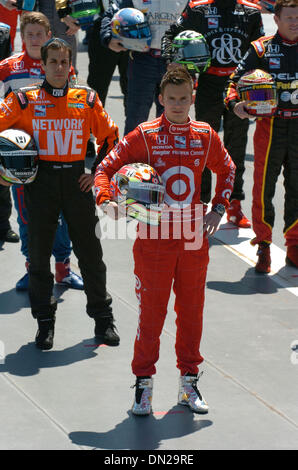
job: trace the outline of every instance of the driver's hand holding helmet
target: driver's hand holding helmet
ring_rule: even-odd
[[[93,23],[98,17],[101,9],[100,8],[98,0],[70,0],[69,5],[70,11],[70,15],[76,22],[80,26],[82,30],[87,30]]]
[[[276,84],[272,76],[268,73],[259,69],[255,69],[244,74],[237,83],[237,91],[241,102],[235,105],[234,111],[240,118],[251,117],[270,117],[274,115],[276,111],[278,102],[277,95],[277,89]]]
[[[122,8],[113,17],[111,21],[112,37],[109,47],[117,52],[124,49],[141,52],[149,51],[152,37],[149,25],[144,15],[141,11],[134,8]],[[113,48],[119,44],[118,50]]]
[[[117,215],[121,214],[150,225],[159,225],[161,218],[161,212],[163,207],[164,195],[164,187],[161,178],[154,168],[147,164],[143,163],[135,163],[125,165],[112,177],[110,182],[111,200],[103,203],[100,207],[115,219],[119,217],[113,217],[112,213],[116,206],[118,206]]]

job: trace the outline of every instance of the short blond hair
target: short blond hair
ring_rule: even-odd
[[[25,28],[28,24],[37,24],[43,26],[45,30],[46,34],[48,34],[50,30],[50,23],[48,19],[43,13],[39,12],[31,11],[33,12],[26,12],[21,15],[20,24],[20,31],[22,36],[24,36],[24,32]]]

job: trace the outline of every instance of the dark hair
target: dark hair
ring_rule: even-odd
[[[60,50],[67,50],[69,53],[69,60],[71,64],[72,56],[72,51],[70,45],[65,41],[63,39],[54,37],[47,41],[41,48],[41,58],[44,63],[46,63],[48,56],[48,51],[49,49]]]
[[[163,96],[165,88],[168,84],[179,85],[183,84],[184,83],[188,83],[190,87],[190,91],[192,94],[193,86],[193,81],[191,76],[187,70],[183,67],[178,67],[176,68],[166,72],[162,79],[160,86],[160,92]]]
[[[298,6],[298,0],[276,0],[274,11],[277,16],[281,16],[280,15],[282,8],[287,7],[293,7],[293,8]]]

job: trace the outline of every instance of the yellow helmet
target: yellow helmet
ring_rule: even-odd
[[[277,98],[277,90],[275,82],[272,76],[268,73],[259,69],[255,69],[244,74],[240,79],[237,85],[237,90],[241,101],[246,101],[245,108],[248,114],[250,114],[256,117],[265,117],[274,115],[277,108],[278,99]]]

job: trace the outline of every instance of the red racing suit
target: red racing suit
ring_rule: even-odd
[[[159,356],[159,341],[167,311],[167,306],[173,281],[176,298],[175,309],[177,316],[177,327],[176,344],[177,366],[183,376],[187,372],[198,373],[198,365],[204,360],[200,353],[206,272],[209,259],[208,252],[208,241],[205,237],[200,248],[187,250],[184,233],[177,239],[170,229],[168,238],[162,238],[160,230],[154,239],[137,237],[133,249],[134,253],[136,284],[136,292],[140,310],[139,323],[134,348],[134,357],[132,363],[132,370],[135,375],[140,376],[152,375],[156,372],[155,365]],[[176,124],[169,122],[164,114],[151,122],[143,123],[125,137],[107,156],[97,168],[95,179],[96,203],[100,204],[111,197],[109,186],[109,178],[125,164],[136,162],[146,163],[155,168],[162,178],[165,188],[165,202],[169,207],[177,205],[193,208],[200,203],[200,191],[202,171],[206,165],[217,174],[216,195],[211,203],[229,205],[228,200],[233,188],[235,166],[215,131],[206,123],[190,120],[185,124]]]
[[[251,241],[253,245],[265,241],[271,244],[275,213],[272,202],[278,177],[283,166],[285,194],[284,223],[284,234],[287,246],[298,245],[298,185],[297,181],[298,173],[297,143],[298,127],[298,42],[290,42],[281,37],[278,31],[275,35],[261,38],[251,44],[250,48],[227,84],[225,103],[229,110],[233,110],[236,103],[240,101],[237,91],[237,82],[244,73],[254,69],[261,69],[271,74],[276,82],[278,94],[278,106],[275,116],[271,118],[266,117],[257,119],[256,130],[254,136],[254,177],[252,214],[253,230],[257,236]]]

